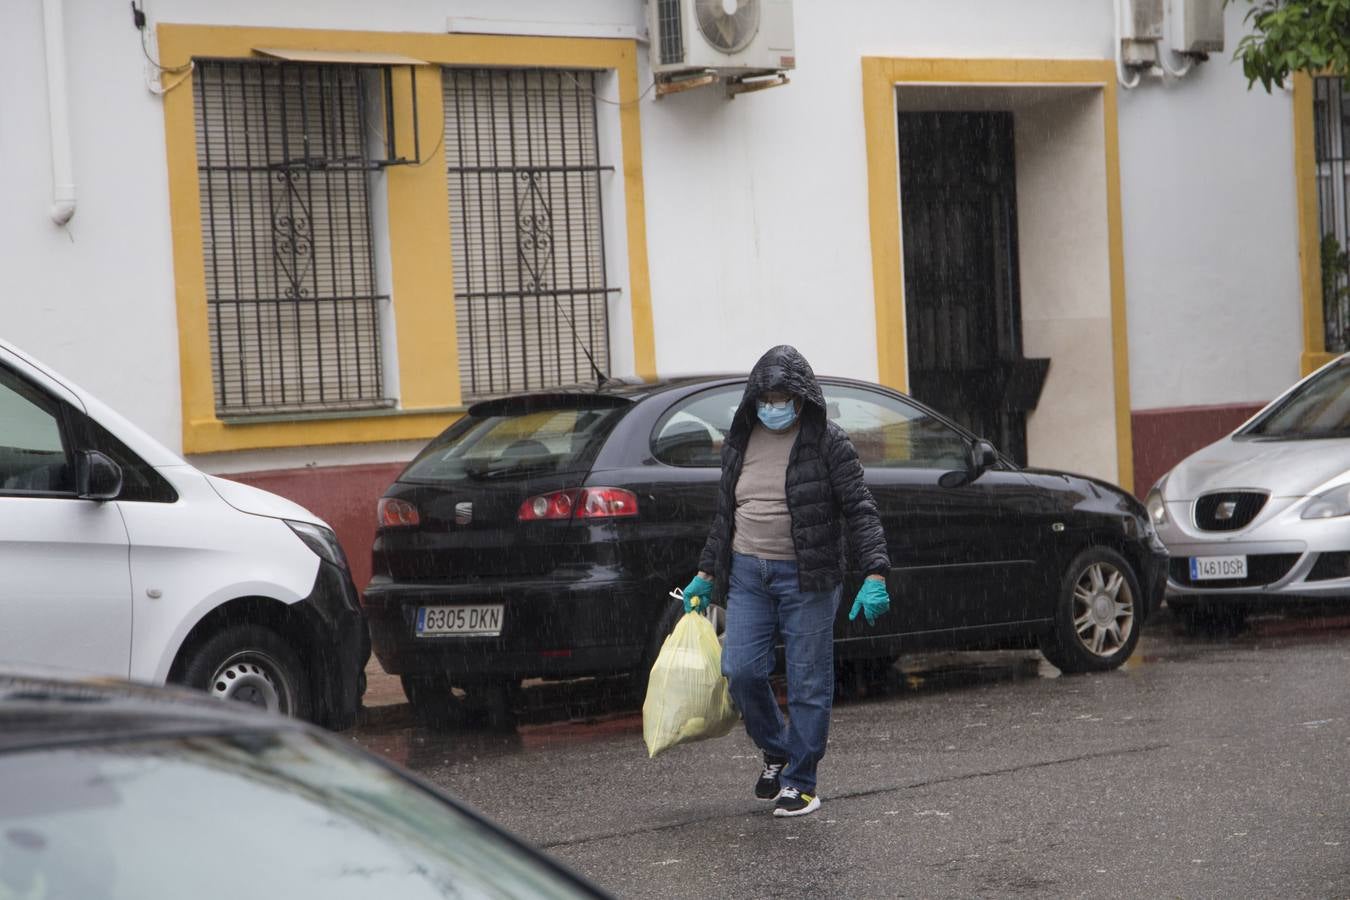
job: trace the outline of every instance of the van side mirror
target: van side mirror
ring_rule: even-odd
[[[998,452],[988,440],[979,439],[967,447],[967,464],[965,468],[943,473],[939,478],[939,485],[944,488],[956,488],[974,482],[986,471],[996,466],[998,462]]]
[[[79,498],[98,501],[115,500],[121,492],[123,483],[123,474],[120,466],[105,454],[99,451],[77,451],[75,459],[77,493]]]

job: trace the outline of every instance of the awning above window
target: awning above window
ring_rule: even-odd
[[[253,52],[266,56],[291,62],[381,66],[413,66],[428,65],[428,61],[398,54],[366,52],[362,51],[338,51],[280,48],[266,48],[256,47]]]

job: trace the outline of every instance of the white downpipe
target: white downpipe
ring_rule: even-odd
[[[50,212],[51,218],[57,225],[64,226],[70,221],[76,210],[76,187],[74,183],[68,113],[65,48],[63,23],[62,0],[43,0],[46,64],[49,99],[49,117],[52,161],[53,201]]]
[[[1139,72],[1134,72],[1132,78],[1126,75],[1123,59],[1123,51],[1122,0],[1114,0],[1114,11],[1115,15],[1114,28],[1114,37],[1116,69],[1119,83],[1127,89],[1134,89],[1139,83],[1142,76]]]

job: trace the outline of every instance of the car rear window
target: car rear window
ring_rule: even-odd
[[[585,469],[594,458],[605,438],[629,406],[608,403],[556,406],[497,406],[477,407],[420,452],[400,477],[403,482],[438,483],[571,472]]]
[[[1332,367],[1301,386],[1239,433],[1244,436],[1288,439],[1350,437],[1350,363],[1342,363]]]

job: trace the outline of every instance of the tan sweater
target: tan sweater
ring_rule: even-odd
[[[757,424],[750,435],[735,492],[736,501],[733,544],[733,552],[765,559],[794,560],[796,556],[791,533],[791,521],[786,499],[786,471],[790,454],[799,433],[799,423],[783,432],[774,432]]]

